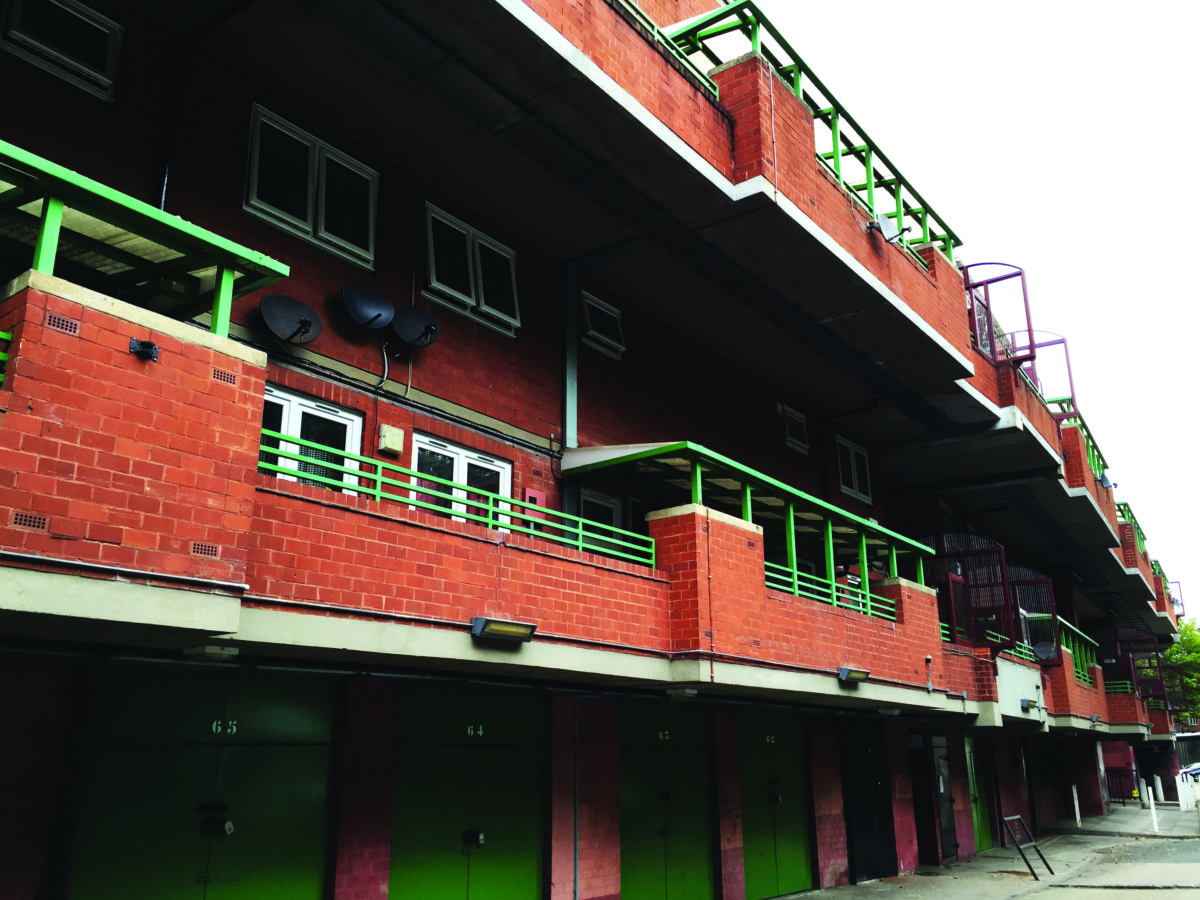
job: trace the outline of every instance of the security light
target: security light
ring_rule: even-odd
[[[471,635],[475,638],[507,642],[530,642],[538,625],[480,617],[473,617],[471,621]]]
[[[838,681],[842,684],[854,684],[865,681],[869,678],[870,671],[848,667],[839,667],[837,670]]]
[[[1101,716],[1094,714],[1089,717],[1092,724],[1094,725],[1099,722]]]
[[[1020,707],[1023,713],[1037,708],[1037,699],[1020,699]]]

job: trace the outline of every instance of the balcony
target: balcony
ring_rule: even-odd
[[[211,333],[227,337],[232,300],[289,275],[288,266],[5,142],[0,141],[0,260],[12,276],[30,270],[49,276],[57,275],[77,285],[181,321],[209,312]]]

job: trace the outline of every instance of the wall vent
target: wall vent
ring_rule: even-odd
[[[237,374],[228,372],[214,368],[212,371],[212,380],[231,385],[236,386],[237,382]]]
[[[219,557],[219,546],[209,543],[193,542],[191,551],[192,555],[214,559]]]
[[[13,526],[27,528],[40,531],[47,531],[48,520],[46,516],[31,513],[19,512],[14,512]]]
[[[78,321],[71,319],[55,313],[48,313],[46,321],[48,327],[53,330],[76,337],[79,333],[80,325]]]
[[[754,638],[751,641],[751,645],[756,648],[761,648],[762,645],[761,640],[762,639]]]

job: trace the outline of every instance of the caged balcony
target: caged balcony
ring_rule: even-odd
[[[1002,545],[984,536],[972,533],[944,533],[931,540],[937,551],[933,564],[944,641],[991,648],[995,653],[1006,652],[1026,661],[1054,665],[1061,664],[1060,621],[1056,614],[1052,586],[1049,578],[1033,569],[1008,562]]]

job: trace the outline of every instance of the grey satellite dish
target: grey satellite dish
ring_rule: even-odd
[[[394,334],[408,347],[427,347],[437,340],[439,333],[439,327],[435,318],[429,313],[412,306],[404,306],[395,310],[395,314],[390,324]]]
[[[259,312],[264,324],[274,337],[285,344],[306,344],[316,339],[322,332],[323,324],[319,315],[305,303],[287,295],[271,294],[263,297],[260,303]]]
[[[1057,646],[1052,642],[1048,641],[1044,641],[1036,644],[1032,647],[1035,657],[1040,660],[1049,660],[1057,657]]]
[[[342,296],[343,305],[351,317],[359,324],[367,328],[376,329],[385,327],[393,320],[394,308],[384,295],[371,286],[360,283],[347,283],[343,289]]]
[[[886,215],[880,215],[878,219],[879,229],[886,242],[893,243],[900,238],[900,233],[893,219]]]

